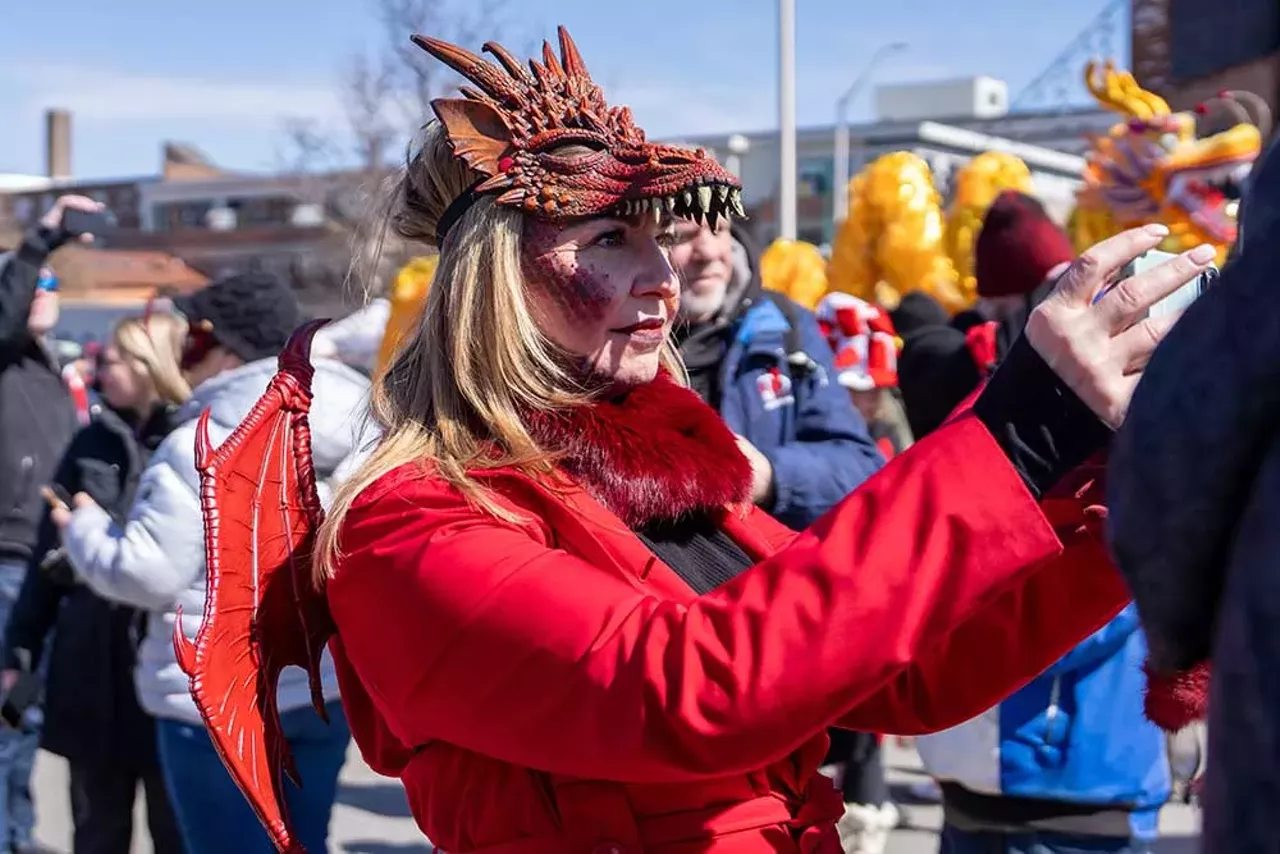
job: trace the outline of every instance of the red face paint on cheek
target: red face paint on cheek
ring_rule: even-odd
[[[572,249],[563,246],[562,231],[554,225],[530,219],[524,223],[522,246],[522,266],[527,286],[543,303],[557,312],[568,327],[588,335],[607,319],[615,294],[615,289],[609,273],[580,264]]]

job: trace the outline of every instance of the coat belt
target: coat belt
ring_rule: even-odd
[[[470,850],[469,854],[641,854],[654,848],[679,843],[694,843],[762,828],[787,826],[797,838],[798,850],[806,854],[839,853],[840,849],[834,825],[844,810],[838,794],[832,788],[829,794],[815,784],[810,786],[810,798],[795,812],[795,807],[777,794],[768,794],[730,804],[650,817],[635,816],[622,786],[589,782],[559,782],[554,785],[564,830],[552,835],[526,838]]]

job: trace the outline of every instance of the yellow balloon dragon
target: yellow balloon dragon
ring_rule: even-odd
[[[782,293],[799,304],[812,310],[828,291],[827,262],[817,247],[807,242],[780,239],[773,242],[761,256],[760,267],[762,285],[767,289]]]
[[[893,309],[904,293],[915,290],[927,291],[951,311],[958,311],[969,303],[959,287],[955,267],[944,248],[945,225],[940,198],[927,162],[912,152],[893,152],[877,158],[849,183],[849,212],[833,243],[828,273],[830,287]]]
[[[1141,88],[1132,75],[1109,64],[1088,63],[1085,74],[1087,88],[1100,104],[1126,118],[1107,133],[1094,139],[1069,231],[1079,251],[1124,229],[1150,223],[1162,223],[1172,230],[1162,248],[1175,253],[1205,242],[1218,246],[1220,264],[1236,237],[1236,211],[1241,185],[1261,150],[1263,138],[1270,132],[1271,115],[1264,101],[1250,92],[1224,91],[1191,112],[1173,113],[1165,100]],[[1197,137],[1197,116],[1210,118],[1215,111],[1233,123],[1219,134]]]
[[[954,185],[954,195],[947,219],[947,228],[944,240],[945,249],[955,268],[961,293],[968,302],[976,300],[976,283],[973,254],[975,243],[988,209],[1002,191],[1013,190],[1030,195],[1034,193],[1031,171],[1021,159],[1005,152],[989,151],[976,156],[957,173]]]
[[[895,152],[879,157],[850,182],[848,214],[834,242],[828,274],[830,287],[893,309],[905,293],[918,290],[930,294],[952,313],[972,305],[976,297],[972,255],[974,242],[988,207],[1004,189],[1032,192],[1030,169],[1018,158],[1002,152],[985,152],[975,157],[956,173],[954,201],[945,217],[931,170],[924,160],[911,152]]]
[[[379,372],[389,367],[401,341],[405,339],[419,323],[438,261],[438,255],[415,257],[399,271],[388,295],[390,306],[389,319],[382,340],[378,361]]]

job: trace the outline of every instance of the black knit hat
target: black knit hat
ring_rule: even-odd
[[[898,335],[904,339],[914,334],[917,330],[932,326],[945,325],[948,321],[948,314],[945,308],[933,297],[922,291],[912,291],[902,296],[898,306],[889,313]]]
[[[234,275],[217,281],[190,295],[175,298],[172,305],[194,325],[206,320],[211,326],[211,334],[218,343],[246,362],[274,357],[282,351],[292,333],[303,321],[301,310],[291,289],[270,274],[253,272]]]

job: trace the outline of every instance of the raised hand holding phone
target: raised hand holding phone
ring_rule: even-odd
[[[1181,313],[1150,316],[1151,308],[1203,274],[1217,256],[1212,246],[1201,246],[1125,278],[1123,272],[1133,260],[1156,248],[1168,233],[1166,227],[1156,225],[1126,231],[1092,247],[1076,260],[1059,280],[1053,292],[1030,314],[1025,333],[1027,340],[1055,373],[1113,430],[1123,422],[1135,386],[1151,354]]]
[[[109,223],[109,213],[104,205],[88,197],[76,195],[66,195],[58,198],[50,209],[39,221],[42,226],[49,229],[65,229],[81,242],[90,243],[94,241],[95,235],[92,231],[67,229],[66,216],[72,212],[78,212],[72,219],[71,225],[75,226],[92,227],[93,223],[101,222],[105,225]],[[84,215],[99,217],[93,220],[83,219]]]

